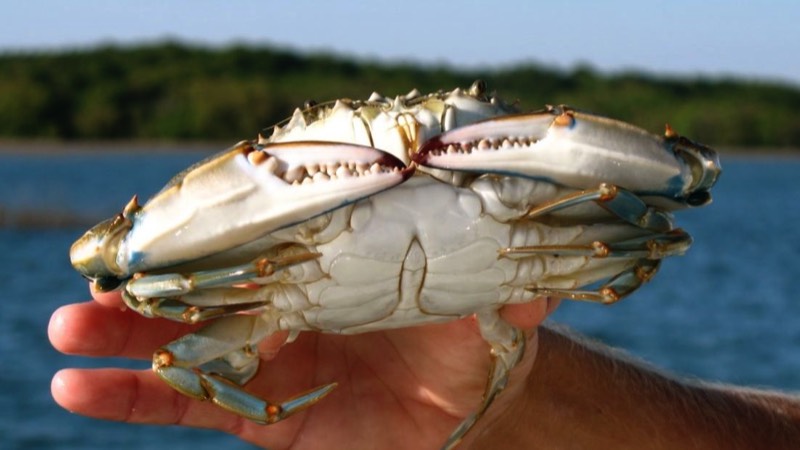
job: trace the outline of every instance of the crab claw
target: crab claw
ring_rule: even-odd
[[[112,273],[129,274],[193,260],[248,243],[278,229],[301,222],[369,196],[403,182],[414,172],[394,156],[370,147],[326,142],[296,142],[261,146],[243,141],[231,149],[204,161],[174,178],[162,191],[129,216],[129,230],[119,243]],[[92,270],[104,274],[108,271],[92,266]],[[79,249],[73,249],[74,254],[83,254]]]
[[[610,119],[576,111],[564,106],[533,113],[498,117],[455,129],[430,140],[424,144],[414,158],[418,164],[442,169],[507,174],[545,180],[580,189],[595,187],[603,182],[612,183],[641,195],[654,195],[668,198],[689,205],[702,204],[710,198],[708,191],[715,182],[720,170],[716,152],[675,135],[659,137],[631,125]]]
[[[685,202],[692,206],[699,206],[711,202],[710,190],[717,181],[721,173],[721,167],[717,152],[708,147],[678,135],[667,125],[667,130],[665,134],[665,143],[671,147],[675,154],[679,156],[688,164],[692,171],[693,184],[689,187]]]

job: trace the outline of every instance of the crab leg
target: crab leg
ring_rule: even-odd
[[[335,383],[325,385],[280,403],[272,403],[248,393],[232,382],[226,380],[229,376],[244,384],[253,375],[258,361],[254,345],[270,333],[271,327],[257,316],[247,316],[237,315],[221,319],[195,333],[187,335],[157,350],[153,357],[153,371],[177,391],[199,400],[210,400],[221,407],[241,416],[260,423],[275,423],[314,404],[329,393],[335,387]],[[209,368],[218,370],[223,367],[221,375],[212,374]]]
[[[633,268],[624,271],[612,278],[596,290],[583,290],[551,288],[534,286],[525,289],[537,296],[549,296],[574,300],[609,304],[614,303],[633,292],[655,275],[660,264],[660,260],[640,259]]]
[[[295,309],[306,305],[305,295],[299,287],[293,284],[279,284],[267,283],[257,288],[252,285],[205,289],[176,297],[154,298],[138,298],[123,290],[122,296],[127,306],[146,317],[152,318],[157,317],[192,324],[220,317],[241,313],[263,313],[268,310],[278,313],[284,320],[294,316]]]
[[[465,435],[485,412],[497,395],[506,387],[510,370],[514,368],[522,357],[525,347],[525,341],[523,333],[503,320],[495,309],[478,312],[476,315],[480,331],[485,340],[491,344],[492,364],[481,404],[478,409],[463,421],[459,425],[451,434],[443,446],[442,450],[449,450],[455,448]]]
[[[625,189],[603,182],[597,189],[589,189],[565,196],[530,209],[527,214],[528,218],[538,217],[584,203],[593,201],[626,222],[648,230],[657,231],[667,231],[672,229],[672,223],[668,215],[649,206],[635,194]]]
[[[645,236],[614,242],[595,241],[587,244],[571,245],[548,245],[511,247],[501,250],[500,256],[517,259],[539,255],[587,257],[592,258],[639,258],[633,267],[625,270],[613,277],[596,290],[578,290],[532,286],[526,289],[538,296],[549,296],[609,304],[617,301],[633,292],[654,275],[662,259],[669,256],[683,254],[691,244],[691,237],[681,229],[673,230],[669,215],[647,205],[636,194],[612,185],[602,184],[599,188],[581,191],[538,206],[529,210],[527,214],[528,218],[543,216],[588,202],[595,202],[622,220],[650,232]],[[577,279],[577,273],[572,276]]]
[[[318,253],[304,252],[271,258],[263,257],[246,264],[221,269],[195,272],[187,274],[176,273],[156,275],[142,275],[127,283],[122,295],[127,306],[147,317],[161,317],[180,322],[195,323],[209,319],[257,309],[269,304],[273,288],[264,288],[256,290],[246,289],[212,289],[219,286],[230,286],[257,278],[267,277],[296,265],[318,258]]]
[[[583,245],[552,245],[530,246],[508,247],[500,251],[500,256],[515,259],[523,258],[538,255],[567,256],[580,256],[596,258],[616,257],[658,259],[685,253],[691,243],[691,237],[685,231],[678,229],[666,233],[647,236],[611,243],[597,241]]]
[[[143,316],[150,318],[163,318],[179,322],[192,324],[216,318],[259,309],[269,305],[269,301],[258,301],[253,298],[259,296],[260,292],[244,289],[232,289],[203,291],[202,294],[215,295],[220,302],[226,301],[228,302],[217,306],[199,306],[194,304],[195,293],[184,296],[160,298],[138,298],[132,295],[126,290],[122,290],[122,298],[127,306]]]
[[[492,346],[493,365],[480,411],[482,413],[495,397],[507,384],[508,372],[517,365],[523,354],[525,345],[524,337],[521,331],[503,320],[496,309],[489,309],[476,314],[480,331],[483,337]]]
[[[235,284],[249,281],[253,279],[266,277],[295,265],[321,257],[319,253],[306,252],[271,259],[266,257],[260,258],[248,263],[227,268],[195,272],[188,274],[177,273],[158,275],[146,275],[138,277],[128,283],[126,289],[131,295],[140,298],[165,297],[172,297],[203,289],[222,286],[230,286]]]

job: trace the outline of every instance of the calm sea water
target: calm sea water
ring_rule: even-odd
[[[724,173],[715,191],[712,206],[679,214],[679,223],[696,238],[687,256],[666,261],[656,279],[627,300],[611,307],[567,303],[554,315],[556,320],[679,374],[745,385],[800,390],[800,296],[798,292],[800,244],[800,159],[723,159]],[[159,448],[207,450],[252,448],[226,435],[204,430],[187,430],[174,427],[135,426],[88,419],[65,412],[50,397],[49,382],[59,368],[115,366],[147,368],[148,362],[131,363],[118,360],[94,360],[61,355],[51,348],[46,335],[49,316],[58,306],[88,298],[86,285],[70,268],[67,256],[69,245],[90,224],[117,212],[135,192],[146,198],[158,190],[172,175],[204,155],[196,153],[161,154],[143,159],[132,154],[107,154],[72,152],[68,155],[40,154],[25,156],[0,153],[0,222],[7,225],[0,228],[0,351],[0,433],[3,449],[130,449]]]

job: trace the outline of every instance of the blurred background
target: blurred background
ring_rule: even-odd
[[[659,134],[667,122],[678,132],[719,149],[724,169],[711,206],[678,214],[678,222],[696,238],[687,255],[664,262],[660,275],[630,298],[612,307],[567,303],[553,319],[683,376],[793,391],[800,389],[800,306],[795,281],[800,278],[800,200],[800,26],[800,3],[789,1],[691,2],[687,1],[531,2],[459,2],[457,9],[444,2],[374,0],[364,4],[244,1],[179,3],[148,0],[122,2],[34,0],[4,8],[0,37],[0,270],[0,356],[7,364],[0,373],[0,431],[6,448],[46,449],[251,448],[230,437],[210,431],[117,424],[75,416],[54,404],[48,386],[54,371],[66,367],[149,367],[146,361],[93,360],[61,355],[51,348],[46,335],[49,316],[58,306],[88,298],[86,283],[68,266],[68,246],[89,226],[119,211],[134,192],[147,199],[184,167],[285,118],[306,99],[367,98],[373,90],[392,97],[415,88],[425,92],[468,86],[479,77],[503,98],[529,110],[564,103],[631,122]]]

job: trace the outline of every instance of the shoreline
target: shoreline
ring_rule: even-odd
[[[196,152],[201,153],[220,152],[233,146],[239,141],[205,141],[189,140],[185,141],[155,140],[70,140],[66,141],[39,139],[0,139],[0,154],[29,155],[40,155],[74,153],[94,153],[141,152],[151,154],[185,152]],[[750,159],[768,158],[773,159],[800,159],[800,148],[777,147],[773,148],[713,147],[723,158]]]
[[[235,145],[238,141],[191,141],[127,140],[71,140],[67,141],[30,139],[32,140],[0,139],[0,154],[64,154],[65,152],[88,153],[106,152],[110,153],[139,151],[149,153],[186,152],[205,152],[222,151]]]

